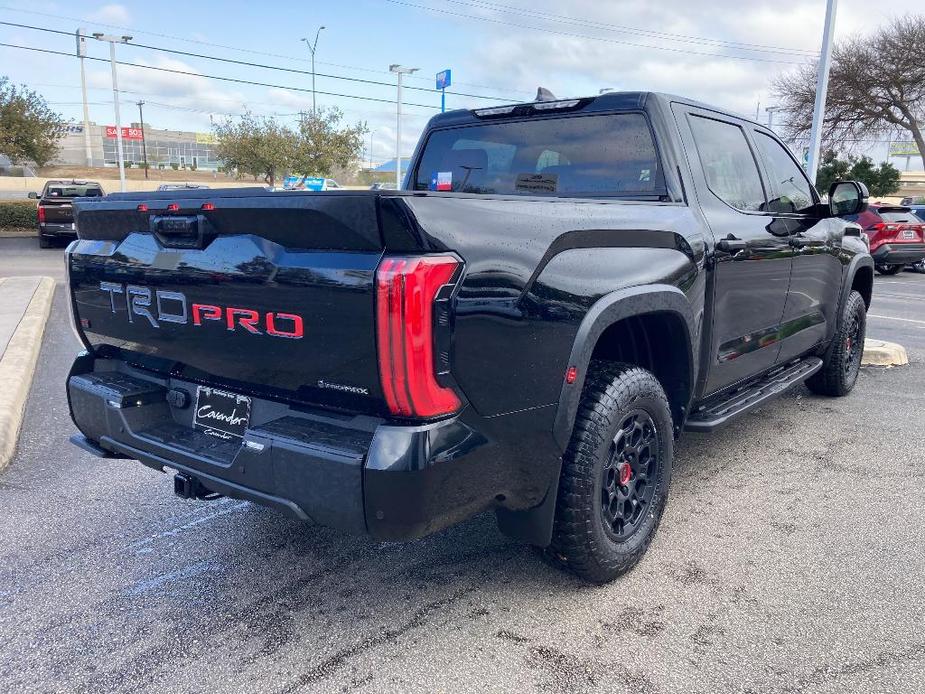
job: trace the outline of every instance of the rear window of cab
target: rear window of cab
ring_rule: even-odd
[[[48,187],[45,192],[44,197],[53,198],[99,197],[103,195],[102,188],[98,185],[57,185]]]
[[[433,131],[428,138],[414,174],[413,190],[512,195],[552,195],[578,197],[608,196],[653,198],[667,194],[651,129],[644,114],[624,113],[494,122]]]

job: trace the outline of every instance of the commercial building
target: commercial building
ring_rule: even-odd
[[[215,153],[215,139],[211,133],[156,129],[146,125],[144,129],[144,142],[150,168],[216,170],[221,164]],[[89,129],[92,166],[117,166],[117,135],[115,126],[90,123]],[[55,164],[83,166],[87,164],[83,124],[69,124],[66,128],[59,145],[59,153]],[[122,128],[124,161],[140,166],[144,162],[142,130],[138,122]]]

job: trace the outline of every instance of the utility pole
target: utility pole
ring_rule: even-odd
[[[827,0],[827,4],[821,54],[818,71],[813,119],[810,136],[807,166],[807,174],[811,182],[815,184],[819,162],[823,126],[831,60],[834,29],[837,5],[837,0]]]
[[[375,131],[371,131],[370,134],[369,158],[369,165],[370,171],[373,167],[373,136]]]
[[[143,154],[144,172],[146,181],[149,177],[148,172],[148,163],[146,149],[146,136],[144,127],[143,112],[142,108],[145,103],[142,99],[136,103],[139,109],[139,115],[142,137]]]
[[[132,36],[121,36],[107,35],[96,31],[92,36],[97,40],[109,42],[113,92],[114,96],[114,110],[117,141],[118,166],[119,170],[121,193],[126,191],[124,164],[124,153],[120,114],[119,95],[117,76],[115,45],[119,43],[127,43],[132,40]]]
[[[307,38],[302,38],[301,41],[305,42],[309,49],[311,54],[311,65],[312,87],[312,114],[314,118],[316,115],[316,101],[315,78],[315,55],[320,31],[326,28],[325,26],[320,26],[317,31],[314,41],[311,44]]]
[[[86,165],[88,168],[93,166],[91,145],[89,129],[89,117],[85,68],[86,46],[84,29],[78,28],[76,31],[76,37],[77,55],[79,58],[82,95],[83,113],[83,135],[85,150]]]
[[[398,64],[391,64],[389,70],[397,75],[397,123],[396,146],[396,187],[401,190],[402,181],[401,172],[401,138],[402,116],[402,74],[412,74],[418,70],[418,68],[407,68]]]

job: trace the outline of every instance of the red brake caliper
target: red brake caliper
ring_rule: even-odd
[[[618,473],[619,477],[618,481],[621,486],[626,486],[630,480],[632,476],[632,470],[630,465],[626,462],[622,462],[618,464]]]

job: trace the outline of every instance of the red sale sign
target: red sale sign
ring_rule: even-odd
[[[123,127],[121,130],[123,139],[138,140],[143,140],[143,131],[139,128],[135,128]],[[112,139],[117,138],[117,130],[115,126],[106,126],[106,137]]]

